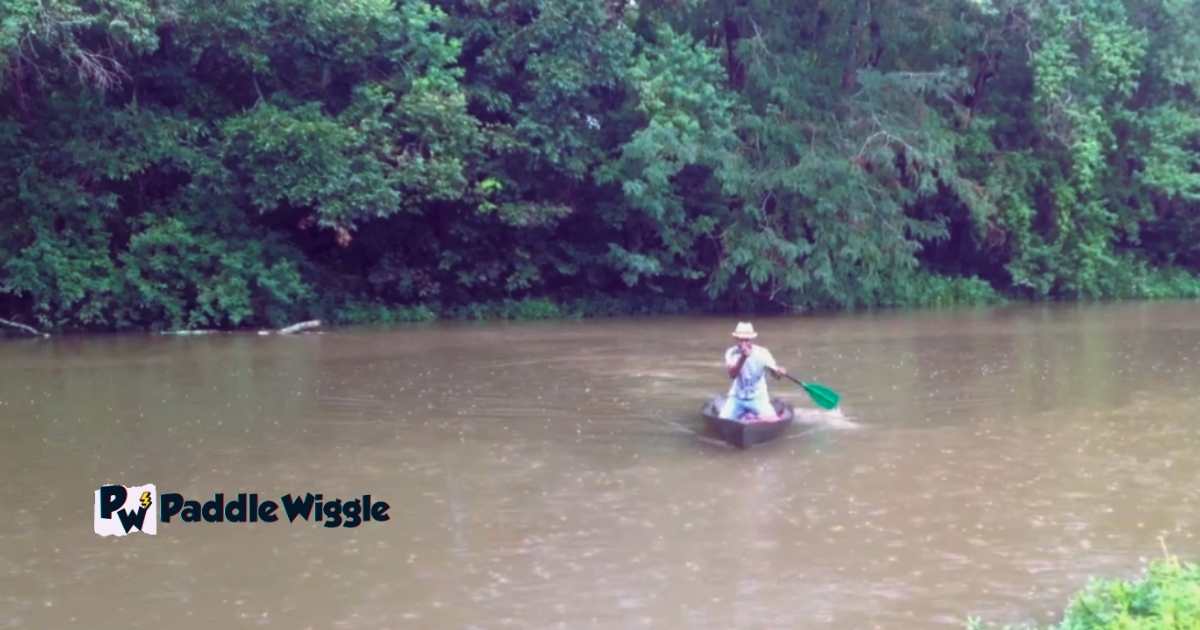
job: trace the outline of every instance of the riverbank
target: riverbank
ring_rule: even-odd
[[[1158,630],[1191,629],[1200,627],[1200,566],[1184,562],[1168,554],[1162,559],[1153,561],[1140,576],[1132,579],[1106,578],[1095,579],[1071,599],[1060,622],[1046,628],[1069,630]],[[1000,626],[989,623],[979,618],[970,618],[967,624],[967,630],[999,630]],[[1038,630],[1036,625],[1004,625],[1003,630]]]
[[[319,301],[295,310],[328,326],[383,325],[450,320],[498,320],[521,321],[583,319],[631,316],[740,314],[777,315],[789,313],[856,313],[873,311],[1048,303],[1059,304],[1075,302],[1082,304],[1145,300],[1200,299],[1200,278],[1182,270],[1164,268],[1126,282],[1125,290],[1107,299],[1033,299],[1026,295],[1000,292],[979,278],[960,278],[923,274],[902,287],[895,287],[880,295],[879,303],[852,308],[790,308],[786,305],[769,304],[762,308],[739,308],[726,302],[651,294],[623,293],[585,297],[530,297],[451,304],[429,303],[397,304],[343,296]],[[0,319],[0,336],[46,336],[53,332],[111,332],[137,330],[154,332],[223,331],[278,329],[299,320],[252,321],[234,325],[209,325],[189,326],[182,322],[154,322],[141,326],[53,326],[37,328],[18,321]]]
[[[881,291],[876,302],[854,308],[823,307],[797,308],[782,304],[762,304],[751,301],[743,305],[694,297],[631,292],[560,297],[528,297],[450,304],[437,303],[395,304],[384,301],[335,295],[294,307],[287,312],[303,315],[292,320],[254,318],[234,324],[226,320],[223,325],[201,318],[195,326],[179,320],[117,325],[98,323],[85,327],[41,318],[38,328],[17,320],[1,320],[0,336],[42,335],[52,332],[105,332],[135,330],[250,330],[278,328],[299,320],[319,319],[329,325],[391,324],[443,320],[513,320],[518,321],[597,318],[625,316],[752,313],[774,315],[791,312],[858,312],[882,309],[913,309],[995,305],[1009,303],[1062,303],[1067,300],[1032,299],[1026,294],[999,291],[983,280],[921,273],[913,275],[906,283]],[[1200,299],[1200,278],[1182,269],[1142,269],[1115,284],[1113,295],[1105,299],[1078,300],[1082,303],[1133,300]],[[26,312],[25,319],[40,319]]]
[[[572,319],[619,316],[708,314],[744,311],[727,302],[716,302],[698,297],[674,297],[644,293],[619,293],[619,294],[561,298],[545,297],[497,300],[456,305],[425,304],[397,306],[368,302],[351,302],[335,309],[331,317],[332,321],[345,324],[390,323],[442,319],[513,320]],[[999,304],[1009,300],[979,278],[951,278],[925,274],[901,289],[894,289],[880,295],[879,302],[871,308],[911,308]],[[823,308],[794,308],[784,303],[757,305],[764,308],[754,309],[765,314],[820,311],[831,312],[856,310],[827,306]],[[1200,280],[1195,294],[1200,297]]]

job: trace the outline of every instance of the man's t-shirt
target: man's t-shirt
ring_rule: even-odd
[[[761,346],[753,345],[749,356],[746,360],[738,377],[733,380],[728,395],[745,400],[752,399],[767,393],[767,387],[765,379],[765,370],[769,368],[773,369],[777,367],[774,359],[769,350]],[[736,366],[741,356],[736,344],[725,352],[725,361],[728,368]]]

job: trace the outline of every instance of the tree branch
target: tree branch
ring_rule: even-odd
[[[51,335],[41,332],[27,325],[0,318],[0,324],[1,324],[16,328],[35,336],[48,337]]]

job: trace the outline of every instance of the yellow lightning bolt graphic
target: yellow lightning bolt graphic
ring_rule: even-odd
[[[151,499],[151,495],[149,491],[144,491],[140,497],[140,505],[144,508],[149,508],[152,502]]]

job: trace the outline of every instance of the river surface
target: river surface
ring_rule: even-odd
[[[1003,623],[1054,621],[1088,576],[1133,577],[1166,548],[1187,560],[1200,556],[1200,302],[1082,306],[1017,306],[979,310],[754,319],[760,339],[793,374],[838,389],[844,397],[839,413],[817,412],[796,385],[772,380],[772,391],[807,409],[784,439],[743,452],[704,436],[698,410],[707,397],[728,387],[720,362],[736,318],[660,318],[517,324],[436,324],[388,329],[348,329],[284,337],[245,333],[190,337],[123,335],[0,340],[0,628],[953,628],[972,615]],[[205,502],[216,493],[258,492],[263,500],[310,492],[347,499],[367,493],[390,504],[390,520],[334,529],[304,521],[249,524],[159,523],[157,536],[100,537],[92,532],[94,493],[102,483],[145,484]]]

